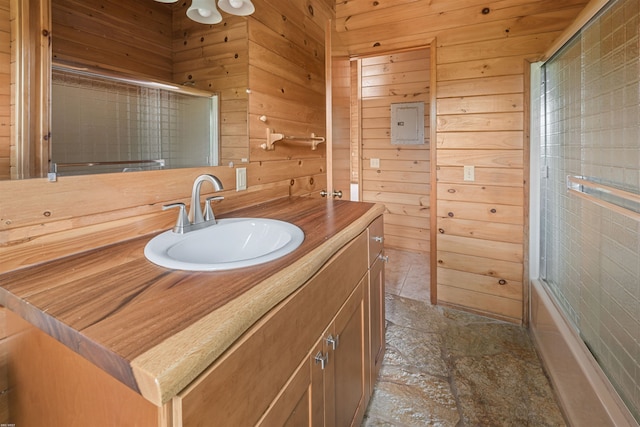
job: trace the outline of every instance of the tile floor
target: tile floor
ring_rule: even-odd
[[[387,297],[387,349],[381,372],[362,426],[449,426],[460,427],[483,426],[565,426],[564,421],[527,331],[522,327],[438,306],[428,304],[429,269],[427,256],[402,251],[386,250],[389,260],[386,271]]]

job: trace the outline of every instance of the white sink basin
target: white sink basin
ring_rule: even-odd
[[[166,268],[193,271],[219,271],[247,267],[275,260],[295,250],[304,241],[304,233],[299,227],[283,221],[261,218],[231,218],[218,220],[216,224],[203,229],[183,234],[179,234],[169,230],[151,239],[145,247],[144,254],[149,261]]]

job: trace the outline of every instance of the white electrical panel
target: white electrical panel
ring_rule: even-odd
[[[417,144],[424,144],[424,102],[413,102],[409,103],[391,103],[391,143],[395,145],[408,144],[414,145]]]

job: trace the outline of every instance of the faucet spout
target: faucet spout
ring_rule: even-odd
[[[203,214],[202,206],[200,202],[200,192],[202,183],[209,182],[213,185],[215,191],[219,191],[223,190],[223,186],[220,180],[216,176],[209,174],[202,174],[195,179],[192,190],[191,202],[188,217],[192,225],[203,223],[205,220]]]

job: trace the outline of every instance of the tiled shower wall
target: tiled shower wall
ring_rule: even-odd
[[[640,194],[640,107],[639,2],[635,0],[621,0],[614,2],[581,31],[575,38],[544,66],[545,97],[543,101],[542,192],[542,216],[541,273],[560,306],[581,336],[637,420],[640,416],[640,222],[634,215],[627,216],[602,207],[567,192],[567,176],[579,176],[636,194]],[[640,204],[624,202],[631,212],[640,212]]]
[[[54,69],[52,73],[52,144],[51,155],[53,163],[115,162],[162,159],[167,168],[217,165],[217,148],[212,146],[217,128],[214,98],[187,95],[157,88],[141,86],[133,83]],[[58,168],[61,174],[98,173],[142,169],[159,169],[157,164],[130,164]]]

